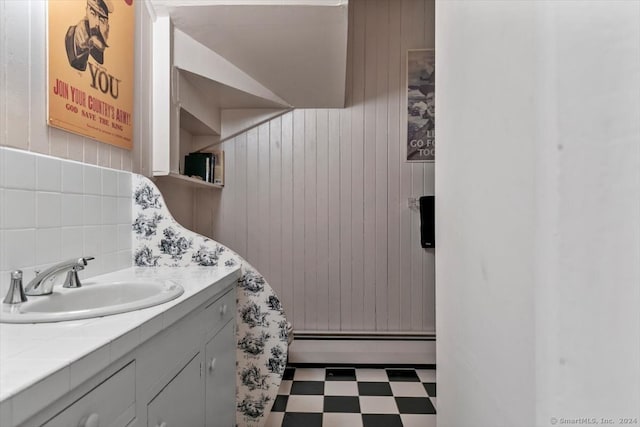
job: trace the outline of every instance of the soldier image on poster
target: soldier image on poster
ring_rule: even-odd
[[[48,82],[47,123],[51,126],[130,150],[133,145],[134,76],[135,28],[135,0],[47,0],[47,78]]]
[[[108,46],[107,42],[109,34],[109,13],[113,12],[113,6],[110,0],[87,0],[86,15],[77,25],[68,28],[65,38],[65,45],[69,64],[74,68],[80,71],[86,70],[88,59],[90,54],[100,65],[104,63],[104,51]]]
[[[408,62],[407,71],[408,75],[407,146],[407,161],[435,161],[435,59],[434,50],[409,50],[408,55]]]

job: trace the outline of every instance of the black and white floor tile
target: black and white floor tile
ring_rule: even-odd
[[[435,370],[429,369],[317,368],[299,368],[287,367],[276,399],[265,427],[436,427],[436,381]]]

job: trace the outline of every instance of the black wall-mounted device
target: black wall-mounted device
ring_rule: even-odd
[[[420,227],[421,235],[421,244],[422,248],[435,248],[435,196],[423,196],[419,198],[420,215],[421,223]]]

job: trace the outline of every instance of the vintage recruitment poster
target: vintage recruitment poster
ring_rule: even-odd
[[[407,67],[407,127],[407,161],[422,161],[431,162],[435,161],[435,51],[432,49],[408,50]]]
[[[134,0],[48,0],[48,124],[53,126],[131,150],[133,141],[134,52],[134,39],[135,11]]]

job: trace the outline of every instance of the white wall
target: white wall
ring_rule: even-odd
[[[174,179],[167,179],[160,177],[155,183],[161,192],[173,217],[184,227],[191,230],[195,230],[194,219],[196,214],[194,209],[195,203],[196,189],[192,186]],[[182,173],[184,165],[184,157],[190,150],[193,138],[193,135],[181,127],[179,131],[181,144],[180,145],[180,167]],[[220,191],[218,190],[206,190],[209,191]]]
[[[237,251],[260,271],[279,295],[296,330],[393,331],[433,332],[435,328],[434,297],[434,251],[420,248],[418,212],[408,209],[407,198],[433,194],[433,163],[405,163],[406,49],[434,48],[434,2],[425,0],[352,0],[350,4],[347,109],[319,109],[295,110],[225,142],[225,188],[220,192],[200,191],[196,209],[196,230],[213,237]]]
[[[148,146],[149,134],[148,130],[150,109],[148,99],[150,92],[148,85],[150,81],[150,19],[143,1],[136,2],[136,36],[135,75],[136,81],[134,115],[134,150],[130,151],[106,144],[52,127],[47,126],[46,33],[47,1],[25,1],[0,0],[0,146],[8,146],[100,166],[148,174],[150,160]]]
[[[611,417],[614,425],[621,425],[620,417],[640,417],[640,163],[640,3],[595,1],[517,2],[487,1],[459,2],[439,1],[436,5],[438,72],[438,161],[436,166],[437,300],[438,426],[443,427],[549,426],[578,418]]]

